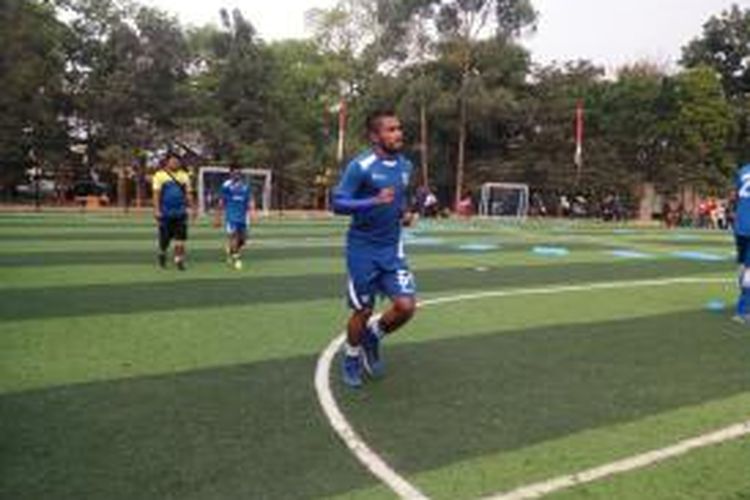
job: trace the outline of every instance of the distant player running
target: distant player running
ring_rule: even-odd
[[[237,166],[230,166],[230,179],[223,183],[221,190],[221,196],[219,200],[219,209],[216,213],[215,225],[219,227],[222,211],[224,215],[224,224],[228,239],[226,249],[228,263],[236,269],[242,269],[241,251],[246,242],[249,222],[254,209],[251,186],[243,177],[242,172]]]
[[[739,278],[740,294],[737,304],[735,320],[745,323],[750,325],[750,163],[740,167],[735,177],[736,195],[736,211],[734,223],[734,229],[737,252],[737,261],[740,266],[740,274]]]
[[[179,270],[185,271],[185,247],[188,235],[188,209],[193,206],[191,198],[190,178],[187,172],[182,170],[179,157],[173,153],[168,153],[161,168],[155,174],[152,180],[154,216],[158,225],[159,243],[158,263],[162,268],[166,268],[167,262],[167,252],[172,241],[174,241],[174,262]]]
[[[380,377],[385,370],[380,354],[380,342],[385,335],[393,332],[412,319],[416,307],[414,278],[406,262],[401,234],[403,225],[410,225],[413,215],[407,212],[407,192],[413,165],[400,153],[403,147],[403,136],[401,124],[394,112],[378,111],[367,118],[367,130],[372,146],[349,163],[333,195],[333,207],[336,214],[352,216],[347,238],[346,258],[349,277],[348,288],[348,299],[353,312],[347,327],[347,339],[342,365],[343,382],[353,388],[362,387],[363,369],[372,377]],[[372,316],[377,294],[388,296],[393,304],[378,320]]]

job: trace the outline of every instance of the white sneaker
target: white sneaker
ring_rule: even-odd
[[[735,315],[732,317],[732,321],[733,321],[740,324],[746,325],[750,324],[750,317],[746,316],[744,316],[737,314],[739,315]]]

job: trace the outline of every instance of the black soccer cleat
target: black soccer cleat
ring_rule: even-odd
[[[176,264],[178,270],[181,271],[186,271],[186,266],[184,262],[185,261],[178,261]]]
[[[160,268],[165,269],[166,269],[167,265],[167,258],[166,254],[160,253],[158,256],[158,263]]]

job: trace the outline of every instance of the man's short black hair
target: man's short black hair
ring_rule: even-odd
[[[393,109],[387,108],[384,108],[373,111],[367,116],[366,123],[366,128],[368,133],[373,133],[378,131],[380,125],[380,121],[384,118],[393,118],[397,117],[397,113]]]
[[[179,161],[183,160],[182,159],[181,157],[176,151],[172,150],[168,150],[165,155],[163,159],[164,163],[173,158],[178,160]]]

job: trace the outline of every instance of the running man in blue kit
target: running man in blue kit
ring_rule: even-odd
[[[737,261],[740,266],[740,274],[739,279],[740,293],[736,308],[735,320],[742,323],[750,324],[750,163],[738,168],[735,179],[736,195],[736,212],[734,220],[734,229],[737,251]]]
[[[222,185],[218,209],[216,213],[215,226],[219,227],[222,211],[224,215],[224,225],[227,236],[226,252],[227,256],[227,263],[239,271],[243,266],[241,258],[241,252],[247,241],[248,227],[254,211],[254,205],[251,186],[244,178],[241,170],[234,164],[230,168],[230,177]]]
[[[380,351],[382,338],[403,326],[413,317],[416,307],[415,282],[405,258],[401,226],[410,226],[415,216],[407,210],[408,196],[412,165],[401,153],[403,146],[403,133],[400,121],[393,111],[377,111],[367,118],[367,132],[372,146],[350,162],[333,194],[333,210],[338,215],[351,215],[351,224],[347,235],[346,256],[348,275],[347,295],[352,314],[347,325],[347,336],[342,363],[343,382],[354,389],[363,385],[363,371],[375,379],[383,375],[384,367]],[[393,304],[381,317],[372,316],[378,294],[387,296]]]

